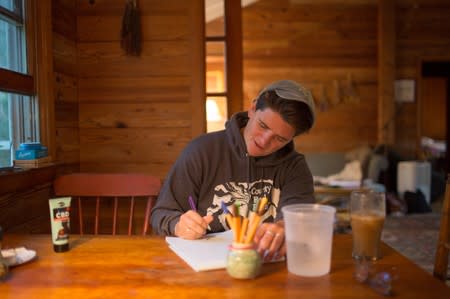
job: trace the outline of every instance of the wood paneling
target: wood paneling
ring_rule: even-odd
[[[0,195],[0,200],[2,212],[0,215],[0,222],[4,229],[10,232],[18,231],[30,233],[50,232],[50,218],[48,202],[48,198],[51,198],[51,183],[42,184],[35,182],[29,189],[21,190],[14,194]]]
[[[16,171],[7,175],[3,174],[0,180],[0,215],[0,225],[7,231],[36,232],[49,232],[49,215],[48,200],[52,195],[52,183],[57,171],[55,166],[44,167],[44,168],[21,171]]]
[[[65,103],[77,103],[78,101],[77,87],[78,83],[76,77],[62,73],[55,72],[56,97],[55,99],[56,103],[64,102]]]
[[[171,129],[134,128],[130,129],[81,129],[81,141],[84,146],[81,159],[85,162],[90,163],[97,161],[105,161],[115,163],[150,163],[154,162],[159,163],[167,163],[168,160],[175,160],[178,154],[190,140],[189,136],[190,128],[181,129],[177,128]],[[151,144],[148,140],[152,140]]]
[[[79,157],[80,153],[79,144],[79,129],[71,127],[57,127],[56,137],[58,141],[57,152],[57,161],[64,161],[64,163],[74,164],[78,164],[80,159]]]
[[[395,43],[396,39],[395,16],[395,2],[388,0],[380,0],[378,6],[378,111],[378,131],[377,129],[378,136],[377,140],[379,144],[385,144],[391,146],[395,143],[395,101],[394,88],[396,64],[396,48]]]
[[[181,151],[192,138],[204,131],[204,101],[205,97],[204,78],[203,1],[199,0],[189,2],[173,0],[167,1],[138,1],[141,25],[142,52],[139,57],[125,55],[120,46],[120,33],[124,8],[124,1],[96,1],[90,5],[85,1],[78,1],[77,32],[78,40],[77,45],[80,145],[81,169],[85,171],[113,171],[136,170],[157,175],[163,178]]]
[[[75,30],[75,0],[53,0],[51,1],[29,1],[31,5],[27,6],[29,16],[34,18],[30,27],[26,27],[31,31],[38,34],[36,44],[30,47],[32,51],[36,50],[37,69],[32,69],[33,74],[37,76],[36,88],[39,95],[40,113],[41,140],[49,149],[53,158],[64,163],[61,168],[77,169],[79,160],[78,142],[78,117],[76,75],[75,69],[76,63]],[[49,223],[48,200],[52,195],[52,182],[59,169],[55,166],[3,174],[0,180],[0,224],[8,231],[35,232],[49,232],[50,227]],[[65,134],[63,127],[75,130],[75,134]],[[38,25],[33,23],[39,19]]]
[[[53,37],[53,55],[54,65],[55,71],[76,77],[77,77],[77,59],[76,42],[75,40],[71,40],[56,32],[54,32]]]
[[[148,173],[151,174],[158,173],[167,174],[172,166],[165,162],[163,163],[155,162],[147,163],[143,163],[139,161],[131,163],[132,162],[123,163],[125,162],[111,162],[107,161],[105,162],[87,161],[83,163],[83,171],[86,172],[113,172],[111,173],[120,172]]]
[[[332,151],[345,151],[361,144],[377,145],[379,141],[377,136],[383,125],[377,128],[378,85],[377,69],[380,63],[391,64],[394,72],[389,80],[402,79],[418,79],[418,63],[421,57],[448,57],[448,50],[450,46],[450,26],[448,20],[450,16],[450,3],[445,0],[395,0],[394,10],[395,24],[391,24],[395,30],[394,39],[386,40],[385,46],[391,47],[394,57],[390,58],[391,62],[378,60],[378,52],[379,34],[393,33],[388,30],[384,33],[378,30],[378,9],[379,1],[302,1],[289,1],[261,0],[243,9],[244,89],[243,107],[248,108],[251,101],[267,83],[281,79],[292,79],[298,81],[311,89],[318,105],[324,92],[332,104],[327,111],[318,111],[317,123],[310,133],[299,138],[296,148],[303,152]],[[416,151],[416,103],[396,104],[390,102],[389,107],[380,104],[384,115],[383,122],[389,121],[393,117],[394,141],[391,146],[406,159],[414,159]],[[361,100],[360,104],[347,106],[350,111],[340,108],[349,104],[336,100],[335,82],[342,86],[349,74],[352,78],[356,89]],[[223,19],[208,23],[208,32],[216,32],[223,23]],[[392,89],[387,96],[392,100]],[[360,128],[351,128],[356,122]],[[362,103],[371,103],[367,107]]]
[[[204,29],[204,0],[138,0],[142,27],[142,57],[126,56],[120,46],[120,27],[125,5],[124,0],[52,0],[51,18],[55,101],[55,115],[47,114],[42,116],[47,121],[54,118],[56,139],[56,159],[63,164],[56,171],[72,171],[80,169],[86,171],[125,171],[150,173],[164,177],[182,149],[191,139],[205,130]],[[266,84],[278,79],[295,79],[311,89],[318,105],[325,94],[330,106],[325,110],[317,109],[317,121],[311,132],[295,139],[297,148],[302,152],[346,151],[363,144],[377,145],[378,65],[378,1],[374,0],[260,0],[242,10],[244,110]],[[450,3],[446,0],[396,0],[395,5],[395,79],[418,79],[419,63],[423,57],[447,57],[450,46]],[[0,206],[5,208],[5,215],[13,211],[7,223],[29,230],[40,222],[42,230],[48,229],[48,198],[51,194],[50,177],[45,182],[30,176],[27,183],[20,179],[5,183],[8,187],[0,199]],[[415,158],[417,135],[417,102],[395,104],[395,149],[401,153],[403,158]],[[351,76],[360,102],[347,102],[340,98],[337,87],[342,88]],[[27,206],[43,215],[24,218],[18,214]],[[208,32],[216,32],[214,26],[223,26],[223,18],[208,24]],[[39,6],[46,1],[35,1]]]
[[[191,123],[191,114],[189,104],[178,102],[145,104],[133,103],[128,103],[112,104],[106,105],[102,103],[84,104],[80,104],[80,128],[99,128],[103,127],[116,128],[152,128],[156,127],[163,128],[183,128],[190,127]]]
[[[423,101],[420,106],[420,116],[418,119],[419,133],[419,137],[424,136],[438,140],[446,140],[447,132],[446,126],[447,108],[447,94],[448,78],[422,78],[421,95]]]
[[[77,5],[76,0],[52,0],[52,18],[53,40],[53,50],[55,98],[55,115],[56,137],[56,159],[60,164],[60,171],[65,172],[75,171],[79,169],[80,154],[79,145],[79,119],[78,96],[77,45],[77,22],[76,9]]]
[[[142,55],[138,57],[126,56],[120,46],[120,30],[125,4],[122,0],[100,0],[92,1],[70,0],[52,0],[52,17],[46,18],[52,25],[51,35],[53,55],[52,62],[45,65],[54,73],[54,87],[55,116],[44,115],[45,121],[54,121],[56,125],[56,158],[59,163],[53,174],[43,182],[29,178],[25,182],[17,179],[13,180],[20,185],[20,189],[12,189],[0,198],[0,203],[12,216],[0,220],[7,230],[49,232],[48,211],[48,198],[52,196],[51,182],[56,172],[68,172],[80,170],[98,172],[145,172],[164,177],[180,152],[193,137],[203,132],[205,128],[204,41],[204,13],[203,0],[187,1],[174,0],[164,1],[138,1],[141,14],[142,34]],[[39,216],[32,214],[28,215],[21,213],[31,207]],[[22,186],[28,186],[26,191],[22,191]],[[22,200],[13,200],[18,195]]]
[[[189,19],[186,14],[182,15],[171,14],[165,15],[144,15],[145,11],[142,11],[141,23],[144,30],[142,30],[142,39],[145,41],[153,40],[151,41],[168,41],[180,39],[185,40],[189,39]],[[87,16],[83,16],[79,18],[77,25],[79,42],[96,42],[119,41],[122,21],[122,16],[111,16],[105,15]],[[176,16],[177,22],[172,19]]]
[[[199,1],[187,2],[189,1],[171,0],[162,1],[158,0],[137,0],[140,12],[142,16],[146,16],[150,15],[155,16],[167,15],[176,17],[186,15],[186,12],[194,5],[198,5]],[[124,1],[108,0],[97,0],[93,1],[77,0],[77,7],[79,15],[86,16],[123,16],[125,5]]]
[[[450,2],[445,0],[420,1],[406,0],[402,0],[397,2],[396,9],[396,31],[397,35],[396,50],[396,73],[398,79],[415,79],[417,85],[420,81],[420,64],[425,58],[434,57],[436,61],[440,57],[444,57],[443,61],[448,60],[450,45],[450,25],[448,21],[450,18]],[[409,103],[401,104],[401,109],[396,119],[396,124],[399,128],[396,132],[396,145],[400,152],[408,158],[417,158],[416,153],[419,152],[417,136],[417,113],[419,113],[417,105],[419,95],[416,94],[415,103]],[[434,118],[427,117],[423,122],[433,122]],[[425,102],[432,99],[422,98]]]
[[[125,56],[119,42],[91,43],[78,43],[78,71],[80,78],[99,77],[120,77],[124,78],[129,77],[156,76],[190,76],[190,62],[191,54],[186,41],[167,41],[143,42],[141,56],[138,58],[130,56]]]
[[[244,77],[244,101],[243,106],[248,108],[250,102],[266,84],[279,79],[294,79],[312,90],[317,106],[316,124],[309,133],[296,139],[296,148],[302,152],[315,152],[346,151],[362,144],[376,145],[377,131],[376,124],[377,116],[377,5],[373,0],[369,3],[357,1],[336,3],[336,1],[318,2],[307,1],[299,2],[268,0],[261,0],[243,9]],[[360,99],[360,103],[348,103],[338,96],[348,81],[348,77],[352,78],[357,93]],[[328,104],[328,109],[321,111],[318,103],[323,100],[323,93]]]
[[[173,76],[167,77],[161,76],[157,77],[151,76],[141,76],[139,77],[116,77],[84,78],[80,79],[78,83],[80,88],[78,94],[80,102],[99,103],[127,103],[131,102],[135,103],[140,102],[144,103],[173,101],[186,102],[190,102],[189,94],[190,90],[190,84],[189,77],[185,76]]]
[[[75,0],[52,0],[52,16],[53,32],[65,37],[69,40],[76,41],[76,11],[77,13]]]

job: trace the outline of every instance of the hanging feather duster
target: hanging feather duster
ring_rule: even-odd
[[[125,51],[127,55],[139,56],[141,51],[141,34],[140,17],[137,5],[136,0],[126,0],[125,11],[122,19],[121,40],[121,46]]]

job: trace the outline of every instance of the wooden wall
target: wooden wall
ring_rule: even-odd
[[[302,152],[320,152],[345,151],[363,144],[376,144],[377,129],[377,3],[371,3],[336,1],[288,1],[262,0],[244,9],[243,14],[244,46],[244,90],[248,97],[245,104],[248,108],[250,101],[264,85],[272,81],[282,79],[293,79],[303,84],[312,90],[316,101],[317,113],[316,123],[311,132],[296,139],[297,149]],[[354,98],[349,97],[352,86],[354,91]]]
[[[204,131],[203,78],[203,35],[201,18],[202,0],[188,4],[183,1],[158,1],[142,0],[138,2],[141,13],[143,48],[141,57],[126,56],[120,46],[120,28],[124,5],[122,0],[98,0],[93,2],[77,0],[54,0],[55,6],[55,61],[57,93],[57,141],[59,158],[70,165],[79,163],[82,171],[132,171],[153,173],[163,178],[181,150],[191,138]],[[321,1],[261,0],[243,9],[244,91],[243,107],[247,108],[262,87],[271,81],[286,78],[297,80],[313,90],[318,110],[317,123],[310,133],[296,139],[298,150],[304,152],[346,151],[362,144],[376,145],[381,142],[377,139],[378,64],[377,57],[378,22],[377,1]],[[420,80],[419,63],[425,57],[447,57],[450,44],[450,4],[445,0],[397,0],[395,12],[396,24],[396,78]],[[399,105],[392,124],[395,128],[395,148],[406,158],[415,158],[417,142],[417,102]],[[220,19],[208,25],[208,33],[215,23],[220,24],[224,21]]]
[[[60,166],[63,172],[70,172],[79,170],[80,153],[79,130],[79,126],[78,119],[79,115],[78,100],[78,86],[77,53],[76,0],[52,0],[53,45],[54,70],[55,78],[55,115],[56,137],[56,160],[61,162]]]
[[[446,0],[415,1],[411,0],[398,1],[396,8],[396,14],[397,18],[396,25],[397,44],[396,45],[397,79],[407,78],[416,80],[417,86],[416,91],[418,95],[422,93],[421,89],[425,88],[421,83],[420,64],[425,61],[450,61],[450,24],[448,20],[450,19],[450,1]],[[399,108],[400,111],[396,120],[396,132],[397,146],[400,152],[413,153],[417,149],[416,144],[418,128],[417,116],[420,111],[418,111],[418,100],[413,103],[408,103],[402,104]],[[423,94],[421,106],[425,106],[429,102],[433,103],[437,100],[424,96]],[[434,121],[431,119],[422,119],[422,122],[429,122]]]
[[[204,81],[203,0],[187,2],[178,0],[162,1],[138,0],[141,26],[142,52],[139,57],[127,56],[120,46],[120,34],[125,5],[124,0],[100,0],[92,1],[70,0],[52,0],[55,83],[55,100],[57,160],[62,172],[80,171],[95,172],[141,172],[154,174],[163,178],[179,153],[191,138],[205,131],[204,96],[205,92]]]
[[[54,196],[52,182],[58,172],[74,171],[78,169],[79,153],[77,87],[76,56],[76,17],[75,0],[51,0],[51,28],[53,32],[52,39],[55,98],[56,149],[56,160],[62,162],[56,167],[47,167],[40,169],[13,173],[1,177],[2,185],[0,192],[0,223],[6,231],[19,232],[48,233],[50,228],[48,199]],[[42,5],[50,11],[50,7],[47,2],[42,1]]]
[[[383,142],[377,140],[378,70],[378,0],[361,1],[307,0],[261,0],[243,9],[244,93],[243,106],[248,108],[251,101],[265,85],[272,81],[282,79],[295,79],[311,89],[316,101],[318,113],[316,125],[307,135],[298,137],[296,141],[297,149],[302,152],[342,152],[364,144],[375,146]],[[414,79],[418,85],[420,80],[419,67],[420,60],[424,57],[449,57],[450,33],[450,2],[446,0],[397,0],[395,7],[396,43],[395,47],[396,69],[396,79]],[[417,142],[417,99],[416,102],[397,105],[397,114],[393,115],[393,121],[391,125],[395,127],[395,143],[393,148],[405,158],[415,158]],[[208,32],[218,31],[224,20],[220,19],[207,24]],[[354,93],[349,92],[349,86],[353,86]],[[347,97],[351,93],[358,97]]]
[[[150,173],[163,178],[181,150],[192,138],[205,131],[204,34],[204,11],[203,0],[188,1],[174,0],[163,1],[139,0],[142,28],[142,53],[140,57],[126,56],[120,45],[120,30],[125,4],[124,0],[100,0],[92,1],[70,0],[51,0],[54,68],[56,157],[57,166],[14,174],[2,179],[8,190],[0,190],[0,223],[7,231],[26,232],[50,232],[48,201],[53,195],[52,181],[59,173],[76,171],[105,172],[139,172]]]
[[[142,28],[142,55],[138,57],[126,56],[120,46],[120,29],[125,0],[52,0],[53,41],[56,103],[55,109],[57,158],[63,171],[130,171],[152,173],[163,178],[183,147],[195,136],[204,131],[204,71],[203,0],[182,1],[178,0],[139,0]],[[303,152],[345,151],[362,144],[377,145],[377,103],[378,99],[377,56],[377,0],[261,0],[243,9],[244,85],[243,107],[248,108],[251,100],[269,82],[283,78],[295,79],[311,88],[318,104],[317,124],[308,135],[297,138],[298,149]],[[397,0],[395,9],[396,25],[396,79],[413,79],[420,82],[419,65],[423,59],[450,58],[450,4],[448,0]],[[1,222],[31,230],[37,228],[30,224],[40,221],[42,230],[48,229],[48,199],[51,195],[51,181],[55,174],[55,169],[50,169],[38,180],[23,174],[8,177],[9,192],[0,192]],[[417,135],[417,102],[399,105],[399,113],[395,117],[395,147],[406,157],[415,157]],[[352,82],[359,101],[354,97],[348,97],[348,82]],[[21,213],[31,208],[31,214]]]
[[[55,175],[55,167],[47,167],[42,169],[17,172],[6,175],[2,175],[1,179],[0,200],[0,225],[5,231],[12,232],[22,232],[45,233],[50,232],[50,220],[48,199],[52,197],[52,182]]]
[[[142,172],[164,177],[180,152],[191,139],[205,130],[205,118],[204,103],[205,95],[204,72],[204,11],[203,0],[187,1],[174,0],[166,1],[138,0],[142,27],[142,52],[140,57],[126,56],[120,45],[120,33],[124,4],[124,0],[96,0],[91,5],[90,1],[77,1],[78,8],[77,23],[77,49],[80,155],[81,170],[91,172]]]

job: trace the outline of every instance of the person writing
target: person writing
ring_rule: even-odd
[[[286,252],[284,229],[281,208],[290,204],[314,202],[314,191],[313,178],[303,155],[295,151],[293,138],[310,130],[313,125],[315,117],[314,101],[310,92],[298,83],[290,80],[282,80],[271,83],[262,90],[247,112],[238,112],[226,123],[225,130],[204,134],[191,141],[182,152],[169,172],[151,214],[151,221],[154,232],[161,235],[176,236],[187,239],[199,239],[207,233],[224,231],[230,229],[223,206],[239,205],[239,215],[248,215],[249,211],[254,211],[262,197],[267,197],[268,207],[261,218],[263,222],[257,229],[254,239],[258,252],[264,256],[265,260],[269,260],[276,256],[283,256]],[[193,201],[196,209],[190,207]]]

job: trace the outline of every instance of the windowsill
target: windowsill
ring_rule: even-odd
[[[11,193],[31,188],[34,186],[47,183],[51,183],[54,179],[56,174],[57,164],[53,164],[51,165],[45,166],[37,168],[27,169],[13,168],[9,168],[5,170],[0,170],[0,194]]]

